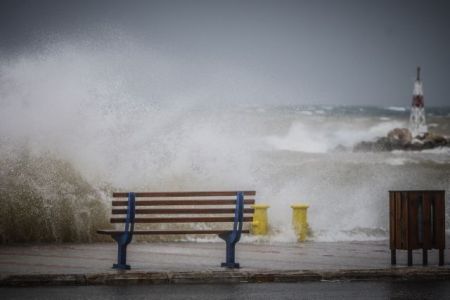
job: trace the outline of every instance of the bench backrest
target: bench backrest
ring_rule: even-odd
[[[241,227],[243,222],[252,222],[254,210],[251,206],[255,203],[255,191],[200,191],[196,192],[138,192],[129,194],[121,192],[113,193],[112,212],[111,223],[125,223],[127,227],[131,227],[136,223],[217,223],[232,222]],[[239,194],[242,195],[242,209],[239,209],[237,204],[239,198]]]

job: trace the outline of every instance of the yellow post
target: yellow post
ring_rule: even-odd
[[[310,205],[304,204],[295,204],[290,206],[293,208],[292,223],[295,231],[298,237],[298,241],[305,241],[309,231],[309,226],[307,222],[307,210],[309,206]]]
[[[268,217],[267,210],[269,207],[269,205],[261,204],[256,204],[252,206],[254,208],[254,212],[251,232],[255,235],[267,235],[269,227],[268,222]]]

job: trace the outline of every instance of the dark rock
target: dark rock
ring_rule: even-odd
[[[419,151],[422,150],[424,146],[423,142],[414,142],[410,145],[409,150],[415,151]]]
[[[355,145],[353,150],[357,152],[374,152],[385,151],[389,151],[393,150],[393,146],[392,145],[387,137],[382,137],[375,141],[363,141]]]
[[[446,146],[448,143],[447,139],[443,136],[432,133],[426,133],[424,136],[424,144],[428,144],[434,146],[432,147]]]
[[[406,146],[407,145],[412,143],[413,137],[409,129],[405,128],[395,128],[388,133],[387,137],[389,141],[392,145]]]
[[[389,138],[383,137],[374,142],[373,149],[375,151],[389,151],[393,150],[393,146],[395,146],[390,142]]]
[[[450,138],[437,134],[428,132],[424,134],[417,136],[414,139],[408,128],[395,128],[388,133],[386,137],[381,137],[374,141],[363,141],[357,144],[353,147],[353,151],[358,152],[374,152],[398,150],[402,150],[419,151],[427,149],[433,149],[439,147],[450,147]]]

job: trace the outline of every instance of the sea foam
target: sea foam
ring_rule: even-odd
[[[377,239],[386,236],[387,216],[387,191],[393,189],[450,189],[449,150],[435,150],[417,154],[401,153],[359,153],[333,151],[339,146],[350,147],[357,142],[383,136],[394,127],[406,127],[407,121],[403,116],[389,115],[392,120],[380,121],[383,109],[342,107],[322,107],[268,106],[253,110],[236,105],[219,105],[221,99],[234,97],[218,81],[196,85],[179,74],[196,69],[184,68],[185,64],[160,53],[120,41],[108,47],[85,44],[60,44],[36,54],[0,61],[0,200],[2,205],[11,209],[0,210],[2,219],[12,221],[0,224],[1,242],[65,241],[70,242],[100,240],[94,230],[107,225],[112,191],[140,191],[223,190],[255,189],[257,202],[269,204],[270,237],[253,238],[253,242],[273,241],[295,242],[295,236],[291,227],[291,203],[306,203],[310,205],[308,216],[313,240]],[[435,121],[445,125],[449,122],[445,116]]]

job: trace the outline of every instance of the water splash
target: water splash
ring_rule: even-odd
[[[257,189],[257,202],[270,204],[269,214],[273,235],[268,240],[293,242],[293,235],[290,226],[290,203],[305,202],[310,204],[309,220],[314,234],[313,240],[386,238],[387,214],[387,190],[392,189],[432,188],[450,190],[450,159],[447,152],[410,154],[406,153],[362,154],[332,151],[337,145],[349,146],[357,141],[383,135],[392,127],[400,127],[406,121],[391,111],[389,121],[379,121],[385,111],[368,108],[297,107],[252,107],[211,105],[210,99],[216,95],[205,88],[188,88],[189,83],[180,83],[179,71],[184,69],[181,64],[155,52],[125,43],[117,43],[121,46],[99,47],[88,44],[77,45],[67,44],[55,45],[42,53],[0,61],[0,204],[8,209],[0,211],[0,235],[2,243],[29,241],[89,241],[99,239],[94,230],[108,225],[109,200],[107,196],[113,190],[192,190]],[[440,130],[448,129],[449,118],[441,116],[434,120]]]
[[[100,226],[107,226],[107,207],[104,193],[96,189],[83,179],[77,171],[68,163],[46,155],[34,156],[22,149],[21,153],[6,158],[3,152],[0,161],[1,170],[0,183],[0,202],[2,206],[0,213],[1,222],[0,227],[0,243],[29,242],[47,242],[51,241],[64,242],[88,242],[95,239],[95,230]]]

